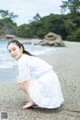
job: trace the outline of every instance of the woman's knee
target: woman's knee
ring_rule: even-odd
[[[26,90],[28,91],[30,82],[29,80],[25,81],[24,80],[23,84]]]

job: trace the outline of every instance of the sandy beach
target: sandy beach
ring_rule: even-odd
[[[20,107],[25,104],[25,100],[29,98],[20,90],[19,89],[16,83],[15,79],[18,72],[17,66],[15,66],[12,68],[0,69],[0,78],[2,82],[0,84],[0,120],[2,120],[2,117],[5,117],[5,112],[7,115],[6,119],[9,120],[80,120],[80,43],[72,42],[65,42],[66,47],[58,48],[56,49],[60,52],[58,54],[58,52],[52,55],[53,54],[49,55],[39,56],[53,66],[54,71],[57,73],[61,86],[64,98],[64,102],[60,108],[55,109],[51,110],[43,109],[37,109],[32,108],[24,110]],[[4,81],[9,81],[7,82]]]

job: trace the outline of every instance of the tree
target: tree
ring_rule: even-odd
[[[12,12],[7,11],[9,10],[0,10],[0,16],[2,19],[9,18],[13,21],[15,19],[19,16],[18,15],[14,15],[14,13]]]
[[[64,25],[66,32],[69,33],[73,32],[76,27],[76,23],[74,23],[72,19],[67,19],[66,21],[65,19]]]
[[[73,14],[78,13],[80,12],[80,0],[68,0],[66,1],[62,1],[63,4],[60,6],[62,8],[62,12],[65,12],[67,10],[71,11],[69,12]]]
[[[32,30],[31,29],[29,25],[25,24],[22,25],[18,26],[20,27],[17,27],[16,31],[16,35],[20,37],[28,38],[32,38],[33,36]]]
[[[72,41],[80,42],[80,28],[76,28],[78,29],[74,29],[76,30],[71,33],[69,33],[71,34],[67,36],[67,40]]]
[[[5,19],[0,19],[0,34],[5,34],[3,35],[8,34],[14,34],[15,32],[16,27],[17,27],[16,23],[15,23],[9,18],[3,18]]]
[[[41,19],[41,15],[40,17],[39,13],[38,13],[33,17],[34,21],[37,21]]]

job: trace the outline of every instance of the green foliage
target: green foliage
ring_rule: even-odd
[[[15,34],[15,30],[17,26],[17,25],[18,24],[14,23],[14,19],[17,18],[17,15],[13,15],[15,14],[12,12],[10,14],[8,10],[4,11],[6,10],[0,10],[0,19],[1,17],[0,22],[0,34],[5,34],[3,35],[8,34]]]
[[[31,23],[25,24],[18,26],[14,22],[12,18],[15,18],[13,14],[13,11],[10,15],[9,11],[0,11],[0,14],[2,18],[0,20],[0,34],[9,34],[11,33],[16,35],[17,36],[27,38],[43,38],[47,33],[52,32],[56,33],[57,34],[61,35],[62,39],[72,41],[80,41],[80,14],[78,9],[77,8],[78,13],[77,11],[76,14],[71,13],[65,14],[51,14],[47,16],[43,17],[41,17],[38,13],[34,16],[32,21],[29,22]],[[73,2],[75,0],[68,0],[69,3],[67,4],[72,5],[70,4],[74,5]],[[78,0],[77,1],[78,3]]]
[[[61,14],[63,15],[59,15],[51,14],[48,16],[43,17],[38,20],[38,19],[33,21],[28,24],[22,25],[18,27],[16,31],[16,35],[20,36],[21,37],[25,37],[32,38],[36,36],[39,38],[43,38],[44,36],[45,35],[49,32],[53,32],[62,36],[62,38],[66,40],[66,39],[71,40],[71,36],[73,35],[74,31],[76,31],[76,29],[78,30],[80,26],[80,17],[79,13],[75,15],[75,18],[73,14],[69,14],[65,15]],[[76,39],[72,38],[74,39],[72,40],[78,40]],[[76,35],[78,36],[77,32]]]
[[[14,15],[14,13],[12,11],[10,14],[8,10],[0,10],[0,16],[2,19],[7,18],[11,19],[12,21],[18,17],[18,15]]]
[[[68,33],[72,32],[72,30],[73,32],[76,26],[76,22],[75,24],[72,19],[67,19],[66,21],[65,19],[64,25],[67,32]]]
[[[22,25],[18,27],[17,27],[16,31],[16,35],[20,37],[29,38],[31,38],[33,36],[32,31],[29,25],[24,24]]]
[[[3,35],[8,34],[14,34],[15,32],[16,27],[17,27],[16,23],[12,23],[14,22],[9,18],[4,18],[6,19],[0,19],[0,34],[5,34]]]
[[[41,17],[38,12],[33,18],[34,21],[37,21],[41,19]]]
[[[73,14],[79,13],[80,11],[80,0],[65,0],[67,1],[62,1],[63,4],[61,5],[62,11],[63,12],[67,11],[68,10]]]
[[[76,41],[80,42],[80,28],[79,28],[74,31],[69,35],[68,34],[67,40],[72,41]]]

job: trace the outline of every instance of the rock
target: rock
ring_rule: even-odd
[[[15,35],[7,34],[6,37],[8,39],[14,39],[15,37]]]
[[[45,46],[45,45],[47,46],[51,46],[60,47],[58,46],[63,47],[65,46],[63,41],[60,35],[55,34],[55,33],[50,32],[46,35],[45,35],[43,40],[39,42],[40,45]]]

